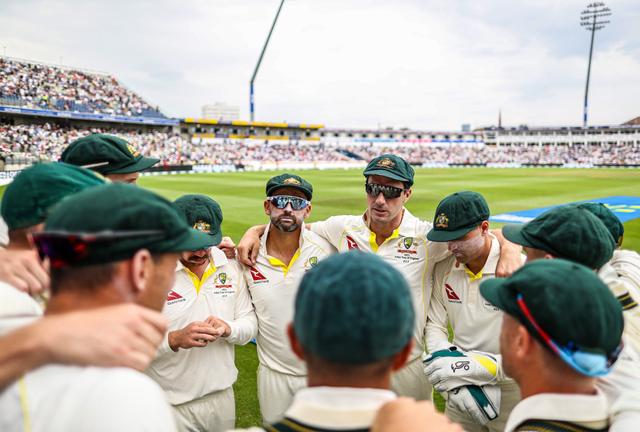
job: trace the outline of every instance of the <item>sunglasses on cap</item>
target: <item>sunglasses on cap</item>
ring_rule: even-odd
[[[111,243],[122,240],[144,237],[149,239],[158,238],[164,238],[165,232],[158,230],[114,231],[109,230],[96,233],[72,233],[64,231],[53,231],[33,233],[32,237],[37,248],[41,259],[48,257],[52,268],[58,269],[66,267],[80,262],[90,254],[92,249],[100,249]]]
[[[518,294],[516,300],[521,311],[550,349],[560,357],[564,362],[568,364],[575,370],[584,375],[591,377],[596,377],[606,375],[617,360],[623,346],[622,342],[614,351],[615,352],[608,354],[583,351],[578,347],[571,343],[563,347],[552,339],[540,326],[533,317],[523,298],[522,294]]]
[[[290,203],[292,210],[301,210],[307,207],[311,202],[307,200],[299,197],[294,196],[282,195],[277,195],[266,198],[277,208],[280,209],[285,209]]]
[[[405,189],[395,187],[391,186],[378,184],[374,183],[366,183],[365,186],[366,193],[373,198],[377,198],[381,192],[385,199],[394,199],[400,197],[402,193]]]

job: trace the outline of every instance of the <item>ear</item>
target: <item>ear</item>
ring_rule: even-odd
[[[487,221],[483,221],[480,226],[482,234],[485,235],[488,233],[489,229],[489,222]]]
[[[298,339],[296,335],[293,327],[293,323],[289,323],[287,327],[287,333],[292,350],[299,359],[304,361],[305,357],[303,348]]]
[[[530,334],[524,325],[518,324],[516,329],[515,336],[511,342],[511,349],[513,350],[515,357],[521,361],[528,360],[531,356],[531,352],[534,347],[535,342]]]
[[[266,215],[270,215],[270,203],[269,201],[265,199],[264,204],[263,202],[264,210]]]
[[[402,368],[406,364],[409,357],[413,348],[413,337],[405,346],[401,351],[393,356],[392,367],[392,371],[396,371]]]
[[[304,212],[303,219],[307,219],[311,213],[312,207],[311,202],[304,210]]]
[[[407,202],[411,196],[412,194],[412,188],[408,188],[403,192],[404,194],[404,202]]]
[[[134,295],[138,296],[146,290],[153,273],[153,262],[150,251],[142,249],[137,251],[130,261],[129,272],[129,276],[132,286],[135,291]]]

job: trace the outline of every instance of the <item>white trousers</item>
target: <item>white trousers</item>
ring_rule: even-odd
[[[177,425],[179,432],[196,432],[205,431],[209,432],[226,431],[235,427],[235,404],[233,388],[229,387],[228,389],[218,391],[186,403],[173,406]],[[142,413],[142,415],[153,415],[153,413]]]
[[[418,358],[406,364],[402,369],[392,375],[391,385],[394,392],[400,396],[411,397],[417,400],[431,400],[432,396],[432,387],[424,372],[421,358]]]
[[[262,418],[265,423],[274,423],[282,419],[285,412],[292,402],[294,394],[300,389],[307,387],[307,377],[290,375],[277,372],[261,364],[258,366],[257,385],[258,396]]]
[[[472,418],[465,412],[451,406],[447,403],[445,413],[450,420],[461,425],[466,432],[503,432],[508,418],[515,405],[521,400],[520,390],[515,382],[508,382],[500,385],[501,389],[501,398],[499,416],[485,425],[480,425],[474,422]]]

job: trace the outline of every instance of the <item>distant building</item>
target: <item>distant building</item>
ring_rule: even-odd
[[[240,111],[238,106],[229,105],[221,102],[217,102],[213,104],[204,105],[202,108],[202,118],[206,119],[221,120],[229,121],[230,120],[238,120],[240,116]]]
[[[470,132],[471,130],[471,125],[467,123],[461,125],[461,131],[464,132]]]

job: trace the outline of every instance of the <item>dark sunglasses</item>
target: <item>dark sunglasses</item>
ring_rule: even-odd
[[[540,326],[533,317],[523,298],[522,294],[518,294],[516,299],[519,307],[523,314],[551,350],[559,356],[564,362],[568,364],[575,370],[586,376],[595,377],[606,375],[617,360],[623,347],[622,342],[613,352],[608,355],[601,353],[582,351],[578,347],[571,343],[564,347],[555,342]]]
[[[391,186],[372,183],[366,183],[365,186],[366,193],[373,198],[377,198],[381,192],[385,199],[394,199],[400,197],[402,193],[405,189],[395,187]]]
[[[33,240],[38,250],[41,260],[48,256],[52,268],[63,268],[81,261],[89,255],[92,249],[100,249],[111,243],[126,239],[145,237],[150,239],[155,238],[164,238],[165,232],[158,230],[139,230],[135,231],[104,231],[97,233],[73,233],[62,231],[53,231],[34,233],[32,235]]]
[[[296,196],[276,195],[278,196],[272,196],[267,198],[276,208],[281,209],[285,209],[290,203],[292,210],[301,210],[307,207],[311,202],[307,200]]]

